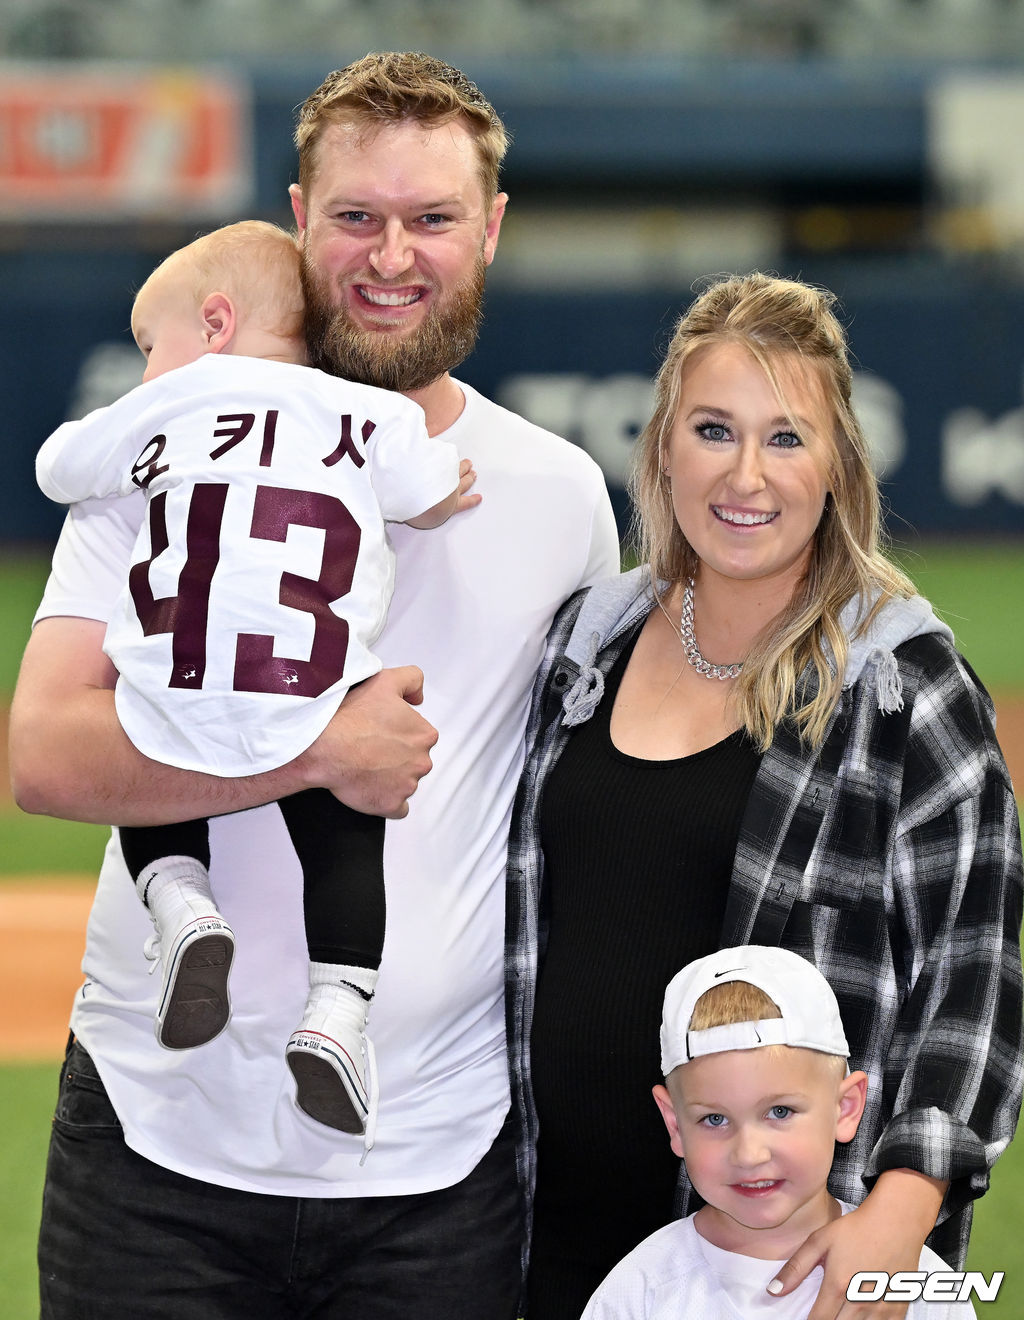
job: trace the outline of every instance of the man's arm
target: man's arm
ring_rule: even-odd
[[[257,775],[232,779],[165,766],[142,755],[125,735],[115,714],[113,692],[117,674],[102,648],[105,626],[99,621],[61,616],[42,619],[36,626],[26,648],[12,706],[10,728],[10,764],[14,799],[26,812],[112,825],[160,824],[252,808],[312,786],[326,787],[353,809],[397,819],[405,815],[419,779],[432,768],[429,754],[437,733],[412,707],[422,699],[422,673],[413,667],[382,671],[350,691],[328,728],[306,752],[283,767]]]

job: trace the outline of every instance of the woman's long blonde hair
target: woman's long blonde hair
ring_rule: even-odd
[[[637,441],[630,487],[634,511],[633,540],[642,560],[650,564],[656,592],[660,581],[675,586],[696,575],[699,560],[676,521],[671,489],[662,471],[679,402],[683,368],[693,353],[712,344],[739,344],[748,350],[765,371],[785,408],[778,372],[796,359],[810,369],[820,382],[831,426],[826,437],[825,472],[829,495],[813,539],[809,566],[789,605],[749,651],[734,690],[744,725],[757,746],[766,751],[781,720],[791,717],[803,741],[820,746],[840,694],[848,646],[839,613],[856,596],[867,606],[859,626],[862,630],[887,599],[914,595],[913,583],[882,553],[879,491],[865,440],[851,403],[852,374],[845,333],[833,310],[836,298],[826,290],[757,272],[720,278],[709,284],[678,322],[656,382],[654,414]],[[809,665],[816,679],[803,688],[799,679]]]

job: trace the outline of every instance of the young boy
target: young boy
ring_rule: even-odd
[[[614,1268],[589,1301],[582,1320],[666,1320],[699,1315],[701,1320],[804,1319],[813,1305],[824,1273],[819,1267],[792,1293],[781,1299],[767,1291],[781,1266],[811,1233],[852,1208],[829,1195],[827,1183],[836,1142],[853,1138],[864,1109],[867,1074],[847,1069],[849,1051],[834,993],[813,964],[784,949],[749,946],[722,950],[687,966],[668,984],[661,1031],[662,1067],[667,1085],[654,1087],[654,1096],[669,1133],[673,1152],[685,1161],[690,1180],[707,1204],[688,1218],[671,1223],[648,1237]],[[970,1302],[914,1302],[906,1314],[913,1320],[957,1320],[976,1315]],[[927,1246],[919,1259],[922,1271],[946,1268]]]
[[[306,367],[298,250],[288,233],[262,221],[225,226],[174,253],[153,271],[135,299],[131,328],[147,362],[142,384],[115,404],[59,428],[39,451],[36,475],[45,494],[61,503],[143,491],[148,505],[129,577],[103,645],[118,672],[115,699],[119,719],[134,745],[155,761],[225,776],[250,775],[286,764],[320,735],[350,687],[382,667],[370,650],[384,624],[393,580],[393,556],[385,536],[385,519],[430,529],[480,499],[465,493],[476,476],[452,445],[429,439],[421,409],[398,394],[334,378]],[[321,788],[279,802],[302,868],[304,918],[310,957],[310,992],[302,1020],[285,1047],[301,1109],[318,1121],[372,1141],[377,1085],[364,1027],[378,972],[384,933],[383,820],[352,811]],[[123,857],[157,930],[146,955],[162,959],[164,977],[156,1017],[157,1039],[170,1050],[199,1046],[219,1035],[229,1020],[228,976],[236,941],[210,890],[207,821],[119,830]]]

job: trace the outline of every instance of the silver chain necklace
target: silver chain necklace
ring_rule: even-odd
[[[697,644],[694,629],[693,605],[694,597],[694,579],[688,578],[684,592],[679,630],[679,634],[687,662],[702,676],[724,681],[736,678],[744,667],[741,661],[726,665],[713,664],[703,657]]]

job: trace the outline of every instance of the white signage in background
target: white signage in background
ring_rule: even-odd
[[[166,217],[197,219],[237,214],[252,206],[254,176],[251,95],[247,83],[228,71],[200,68],[179,69],[129,65],[61,65],[0,63],[0,217],[77,221]]]
[[[633,443],[653,411],[653,381],[641,374],[625,373],[604,377],[592,377],[582,373],[518,374],[507,378],[500,385],[499,402],[536,424],[580,445],[599,463],[610,487],[623,488],[628,473]]]
[[[141,383],[145,364],[141,353],[133,346],[125,343],[108,342],[97,345],[86,353],[80,364],[64,420],[78,420],[96,409],[108,406]]]
[[[903,417],[905,409],[899,389],[878,375],[859,372],[854,374],[852,388],[852,403],[868,445],[874,470],[879,478],[889,478],[901,465],[905,456],[907,443]]]
[[[979,504],[994,494],[1000,494],[1012,503],[1024,505],[1024,408],[1014,409],[993,420],[976,408],[964,408],[951,412],[942,428],[942,483],[947,496],[955,505],[970,506]]]

